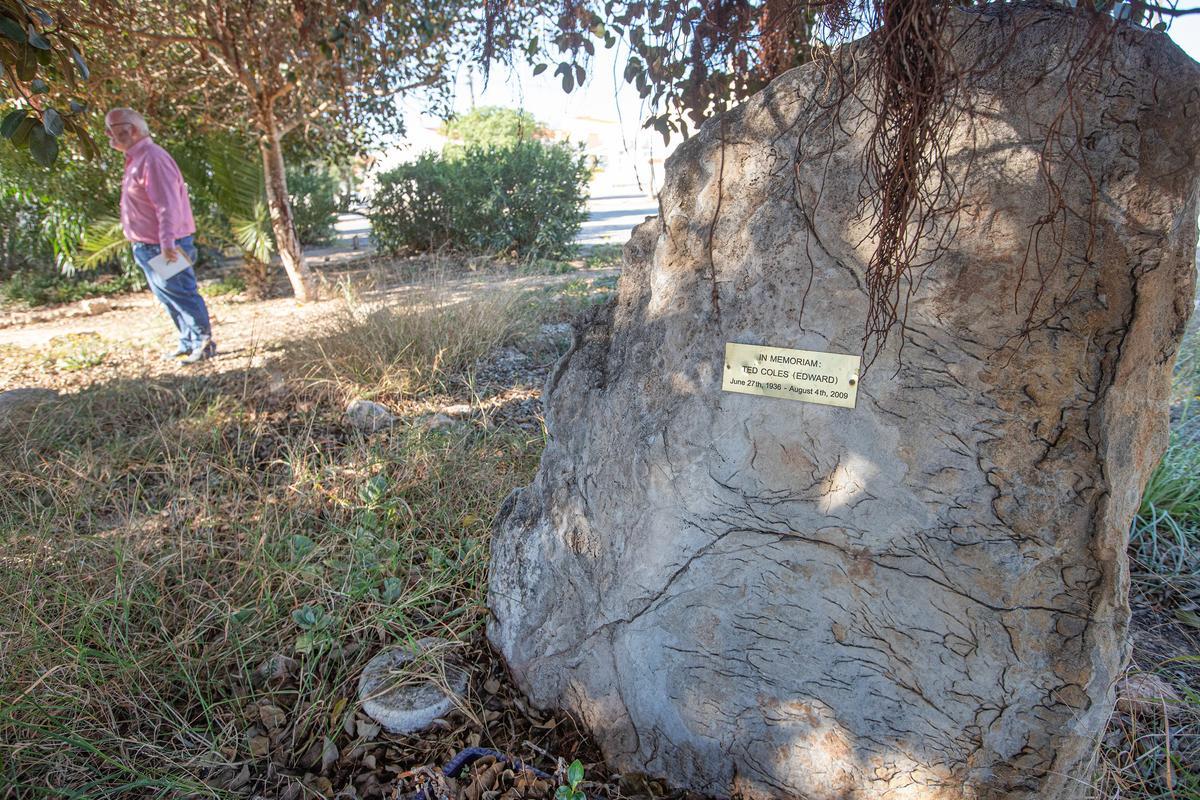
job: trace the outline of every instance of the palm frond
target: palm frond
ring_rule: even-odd
[[[117,259],[128,246],[120,220],[114,217],[105,217],[90,224],[84,232],[79,245],[77,264],[82,269],[93,269],[105,263]]]
[[[247,218],[230,215],[229,221],[238,245],[248,255],[261,262],[268,262],[274,250],[274,245],[268,211],[264,201],[255,205],[253,216]]]
[[[266,263],[275,249],[267,209],[262,165],[256,153],[243,142],[230,135],[212,135],[204,139],[198,146],[181,150],[176,160],[195,197],[213,207],[224,223],[215,227],[219,232],[214,238],[234,244],[250,257]]]

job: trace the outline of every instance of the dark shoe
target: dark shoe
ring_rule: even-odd
[[[180,359],[181,363],[188,364],[192,364],[215,357],[217,353],[217,349],[215,343],[211,339],[207,339],[202,342],[201,346],[186,356]]]

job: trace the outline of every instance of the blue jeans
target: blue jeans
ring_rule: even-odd
[[[210,320],[206,304],[198,292],[194,270],[190,267],[164,280],[147,263],[161,252],[160,245],[135,242],[132,247],[135,260],[143,270],[152,292],[166,309],[179,333],[180,349],[190,352],[200,347],[203,339],[211,337]],[[198,254],[191,235],[175,241],[178,248],[193,262]]]

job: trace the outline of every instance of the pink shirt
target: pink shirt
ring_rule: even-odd
[[[175,247],[176,240],[195,233],[195,225],[185,184],[177,164],[165,150],[147,137],[134,144],[125,154],[125,165],[120,204],[122,224],[125,238],[132,242],[157,243],[164,249]]]

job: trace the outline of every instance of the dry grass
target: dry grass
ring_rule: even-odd
[[[470,380],[472,366],[485,355],[511,343],[537,326],[538,310],[524,293],[502,293],[469,300],[434,287],[410,294],[404,306],[373,306],[363,302],[349,287],[343,287],[344,305],[330,329],[314,341],[294,344],[287,355],[292,368],[311,381],[338,388],[342,394],[410,397],[424,393],[449,391]]]
[[[436,391],[464,396],[472,363],[538,322],[537,305],[509,297],[477,303],[422,302],[404,309],[365,309],[351,302],[336,329],[318,342],[297,342],[284,364],[285,390],[254,374],[111,382],[46,406],[0,432],[0,738],[0,797],[226,796],[231,789],[292,797],[291,791],[322,792],[335,774],[349,774],[377,729],[358,727],[355,682],[363,664],[384,645],[431,635],[476,646],[482,621],[489,524],[506,493],[530,479],[543,443],[541,432],[470,425],[437,434],[406,422],[368,439],[345,427],[335,395],[365,390],[414,396]]]

